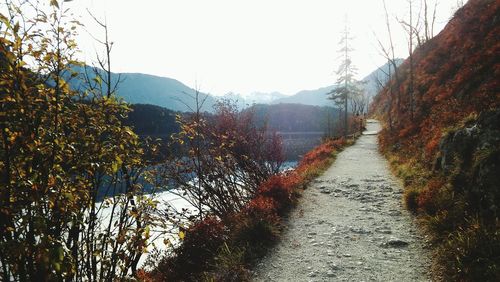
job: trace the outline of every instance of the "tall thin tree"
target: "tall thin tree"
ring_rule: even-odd
[[[334,89],[327,93],[329,99],[333,100],[337,106],[343,106],[344,118],[343,136],[347,136],[349,131],[348,124],[348,101],[353,95],[359,91],[357,87],[358,83],[354,77],[357,72],[357,68],[352,64],[351,55],[353,49],[351,46],[353,38],[350,36],[350,32],[346,21],[345,27],[342,33],[341,39],[339,43],[341,47],[338,51],[340,55],[341,62],[336,73],[338,77],[337,82],[338,86]]]

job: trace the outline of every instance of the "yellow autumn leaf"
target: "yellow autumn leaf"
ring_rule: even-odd
[[[179,231],[178,237],[179,235],[180,240],[183,240],[185,237],[185,232],[183,231]]]
[[[51,6],[56,6],[54,7],[59,8],[59,4],[58,4],[57,0],[51,0],[50,3]]]
[[[123,163],[122,159],[118,156],[115,157],[115,162],[112,163],[112,169],[114,173],[118,171],[118,170],[122,164]]]

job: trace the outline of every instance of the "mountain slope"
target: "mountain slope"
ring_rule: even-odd
[[[176,80],[170,78],[138,73],[112,73],[111,78],[113,84],[120,80],[117,92],[117,96],[122,98],[127,102],[133,104],[150,104],[163,107],[175,111],[189,111],[196,108],[196,104],[193,98],[196,92],[195,90]],[[216,99],[211,95],[204,93],[200,93],[201,99],[207,98],[202,109],[205,111],[211,111]],[[82,74],[87,73],[92,80],[95,76],[90,67],[85,68],[81,67],[75,67],[74,70],[78,73]],[[74,79],[70,82],[73,88],[78,89],[82,84],[78,81]],[[98,70],[102,73],[104,71]]]
[[[276,92],[268,92],[270,93],[262,92],[253,92],[247,95],[243,95],[238,93],[230,92],[223,95],[223,99],[228,99],[235,102],[239,109],[244,109],[255,104],[270,104],[274,101],[281,98],[288,97],[282,93]]]
[[[164,107],[176,111],[188,111],[191,109],[195,109],[195,102],[191,96],[195,96],[195,90],[174,79],[143,74],[135,73],[126,73],[121,74],[123,81],[118,91],[118,95],[122,97],[129,103],[146,103]],[[211,108],[215,101],[215,99],[207,94],[201,93],[202,97],[208,97],[203,109],[211,112]]]
[[[135,133],[141,136],[150,136],[168,138],[171,134],[180,132],[180,127],[176,120],[176,115],[178,113],[162,107],[148,104],[132,104],[130,106],[131,110],[124,122],[125,125],[132,127]]]
[[[253,92],[246,96],[245,98],[249,104],[269,104],[278,99],[284,98],[288,96],[286,95],[276,91],[274,92],[268,92],[270,93],[264,92]]]
[[[444,280],[477,281],[500,281],[500,222],[498,217],[500,210],[500,190],[497,185],[500,181],[500,78],[500,2],[493,0],[471,0],[458,11],[442,32],[414,52],[414,66],[413,95],[408,60],[398,69],[399,81],[395,80],[376,97],[373,110],[375,114],[385,122],[385,127],[380,137],[382,148],[391,161],[395,170],[403,179],[408,188],[405,193],[405,200],[408,207],[421,215],[434,238],[437,261],[436,270],[445,276]]]
[[[127,102],[133,104],[150,104],[163,107],[175,111],[190,111],[196,107],[194,98],[196,91],[177,80],[170,78],[138,73],[112,73],[111,78],[113,85],[120,77],[120,83],[116,94]],[[333,85],[313,90],[303,90],[290,97],[278,92],[262,93],[264,92],[254,92],[248,95],[243,95],[231,92],[224,95],[223,97],[237,102],[238,108],[246,108],[254,104],[277,104],[281,103],[290,104],[300,104],[316,106],[332,106],[332,101],[327,99],[327,93],[337,86]],[[381,83],[384,84],[387,80],[388,66],[387,64],[373,72],[363,80],[367,82],[365,86],[366,92],[369,98],[373,97],[378,90]],[[214,104],[218,98],[205,93],[200,93],[201,99],[206,98],[202,111],[212,111]],[[90,67],[73,67],[74,70],[82,75],[87,73],[92,80],[95,76]],[[73,88],[77,89],[81,87],[82,83],[75,79],[68,79]],[[100,69],[99,72],[104,73]]]
[[[273,104],[286,103],[291,103],[308,105],[317,106],[331,106],[333,105],[332,101],[327,99],[327,95],[325,95],[337,86],[333,85],[313,90],[304,90],[297,93],[291,96],[278,99],[272,102]]]
[[[333,105],[332,101],[328,99],[326,94],[337,87],[336,85],[332,85],[313,90],[304,90],[297,93],[291,96],[285,97],[270,102],[274,104],[285,103],[296,103],[308,105],[319,106],[331,106]],[[381,87],[380,85],[384,85],[388,81],[389,66],[390,65],[386,64],[378,68],[364,78],[363,79],[366,83],[364,86],[368,100],[371,101],[373,97],[377,94]],[[395,64],[399,65],[404,61],[401,59],[397,59]]]

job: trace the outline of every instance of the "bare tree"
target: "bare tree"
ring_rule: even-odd
[[[414,58],[413,54],[415,38],[418,38],[418,26],[419,20],[415,26],[413,19],[413,10],[414,0],[407,0],[409,8],[409,18],[407,23],[405,20],[399,20],[403,28],[407,34],[408,50],[409,58],[408,56],[409,64],[409,81],[408,92],[410,103],[409,107],[410,109],[410,116],[413,121],[414,118],[414,98],[415,100],[414,93]]]
[[[364,82],[360,81],[356,81],[353,88],[351,89],[351,93],[349,101],[350,107],[350,109],[352,113],[357,115],[362,114],[364,110],[367,103],[367,98],[365,94],[364,86]]]
[[[424,37],[425,41],[427,41],[431,39],[434,35],[434,26],[436,18],[436,14],[438,2],[437,0],[434,0],[434,4],[432,10],[433,11],[429,11],[429,5],[428,0],[423,0],[424,12],[423,20],[424,22]]]
[[[193,207],[192,214],[187,214],[173,215],[186,219],[188,223],[214,215],[222,219],[226,219],[228,215],[238,211],[253,197],[260,184],[271,176],[279,172],[283,159],[281,145],[281,138],[268,130],[266,125],[260,127],[255,124],[252,111],[238,111],[234,103],[222,100],[216,104],[214,114],[201,113],[203,102],[197,90],[194,97],[197,106],[194,112],[177,117],[182,130],[173,136],[171,146],[178,149],[162,167],[163,174],[171,186],[176,187],[170,191],[187,202]]]
[[[393,40],[391,25],[387,8],[385,0],[382,0],[385,13],[386,27],[389,39],[388,47],[378,39],[378,42],[382,56],[386,59],[389,69],[387,74],[388,78],[388,83],[387,85],[389,93],[389,99],[387,103],[386,111],[388,112],[388,117],[389,129],[392,130],[393,126],[392,114],[393,108],[393,102],[396,98],[396,108],[399,112],[401,108],[401,94],[399,88],[400,83],[400,79],[399,74],[397,70],[398,69],[397,60],[395,56],[395,50]],[[394,82],[393,80],[394,75]]]

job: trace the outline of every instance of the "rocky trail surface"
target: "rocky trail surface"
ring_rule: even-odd
[[[256,266],[253,281],[429,281],[429,256],[423,236],[419,232],[414,220],[402,206],[402,187],[390,173],[387,162],[378,152],[376,135],[380,128],[379,122],[368,120],[367,129],[355,144],[339,154],[334,164],[305,191],[299,205],[290,216],[287,228],[280,243]]]

